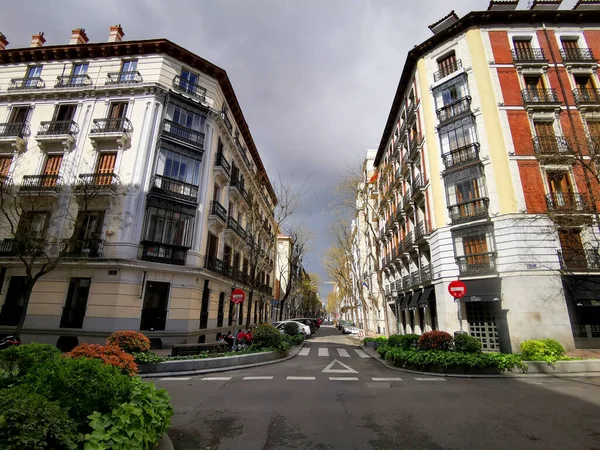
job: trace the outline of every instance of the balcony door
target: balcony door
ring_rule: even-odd
[[[587,263],[585,251],[581,239],[580,230],[576,229],[577,230],[559,230],[559,238],[562,250],[563,262],[567,269],[587,269]]]
[[[64,104],[60,105],[57,105],[53,114],[52,122],[49,124],[47,133],[50,135],[58,135],[69,134],[71,131],[71,122],[74,118],[77,105],[71,104]]]
[[[46,162],[44,166],[43,175],[46,175],[42,181],[42,185],[45,187],[51,187],[56,185],[60,171],[61,166],[63,158],[63,154],[59,154],[55,155],[48,155]]]
[[[530,39],[513,39],[514,49],[520,60],[522,59],[533,56],[533,51],[531,41]]]
[[[6,129],[7,133],[9,131],[11,132],[10,136],[14,136],[16,135],[22,138],[24,137],[24,126],[28,119],[29,113],[31,109],[27,106],[19,106],[17,107],[13,107],[9,118],[9,123],[14,124],[15,128],[13,129]]]
[[[141,317],[140,330],[148,330],[152,331],[165,329],[168,309],[168,304],[170,288],[170,283],[153,281],[147,281],[146,285]]]
[[[445,56],[438,61],[438,66],[441,73],[442,77],[444,77],[450,74],[456,70],[456,56],[454,52]]]
[[[548,184],[553,205],[556,208],[568,208],[573,206],[573,190],[568,172],[560,172],[548,172],[547,175]]]
[[[37,79],[41,76],[42,68],[44,66],[38,65],[34,66],[30,66],[27,68],[25,86],[27,88],[37,88]]]
[[[217,236],[211,233],[208,234],[207,253],[210,258],[217,258],[219,240]]]
[[[572,39],[563,38],[561,41],[562,47],[566,54],[569,55],[577,55],[579,49],[578,44],[578,40],[576,39]]]
[[[198,81],[198,75],[192,72],[182,69],[180,77],[180,89],[193,94],[196,93]]]
[[[91,278],[71,278],[68,290],[66,302],[61,317],[60,328],[82,328],[86,310],[91,282]]]
[[[531,100],[535,100],[539,101],[543,100],[544,91],[545,87],[543,77],[538,75],[533,76],[524,76],[525,87]]]
[[[104,221],[104,211],[88,211],[79,214],[76,221],[76,226],[71,241],[70,253],[76,254],[80,256],[91,257],[97,257],[101,256],[102,248],[102,232]]]
[[[21,316],[23,310],[26,281],[26,277],[22,276],[11,276],[4,303],[0,312],[0,325],[5,326],[16,326]]]
[[[123,60],[121,68],[121,72],[119,76],[119,82],[122,83],[135,82],[136,77],[137,65],[137,60]]]
[[[13,155],[9,156],[2,155],[1,157],[0,155],[0,180],[4,180],[8,176],[13,157],[11,156]]]
[[[94,179],[95,177],[94,184],[97,185],[103,186],[112,184],[117,154],[116,152],[101,152],[96,169]]]

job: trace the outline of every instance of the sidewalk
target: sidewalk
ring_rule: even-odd
[[[600,349],[576,349],[565,353],[567,356],[583,358],[588,359],[600,359]]]

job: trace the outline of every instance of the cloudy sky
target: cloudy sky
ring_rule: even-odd
[[[220,66],[228,72],[262,158],[272,179],[279,173],[300,180],[310,179],[309,200],[297,218],[313,232],[311,251],[303,257],[307,270],[319,273],[325,279],[321,264],[323,249],[328,246],[328,226],[332,219],[328,211],[333,187],[364,155],[367,148],[377,148],[408,49],[432,35],[426,26],[454,9],[460,17],[472,10],[486,9],[490,0],[181,0],[174,1],[153,0],[31,0],[25,1],[3,1],[0,31],[6,35],[12,48],[28,46],[32,34],[43,30],[48,46],[67,43],[73,28],[84,28],[91,42],[107,40],[109,26],[120,22],[125,32],[125,40],[167,38]],[[566,0],[565,7],[575,1]]]

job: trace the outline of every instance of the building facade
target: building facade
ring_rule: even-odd
[[[597,70],[600,53],[600,3],[580,0],[572,10],[560,9],[561,1],[534,0],[528,9],[517,9],[518,1],[492,1],[487,11],[471,12],[461,19],[453,12],[429,27],[435,35],[410,50],[374,162],[381,219],[378,223],[386,297],[396,313],[398,332],[419,333],[437,329],[452,332],[460,330],[458,307],[465,330],[482,341],[484,350],[512,352],[526,339],[550,337],[560,340],[568,348],[597,345],[600,338],[600,260],[598,250],[598,200],[600,196],[597,161],[600,124],[600,95]],[[468,292],[457,304],[446,288],[455,278],[464,281]]]
[[[38,255],[34,272],[46,261],[58,261],[57,268],[39,279],[33,289],[24,328],[24,338],[55,343],[61,335],[64,341],[99,341],[116,329],[144,330],[158,344],[211,341],[233,327],[232,289],[239,287],[246,291],[246,301],[238,323],[259,323],[270,316],[274,263],[275,195],[230,82],[224,70],[167,40],[123,41],[123,29],[111,26],[108,42],[90,43],[83,29],[74,29],[69,45],[45,46],[44,33],[33,36],[30,48],[9,49],[4,35],[0,39],[0,167],[5,192],[13,192],[20,205],[26,197],[34,207],[19,218],[16,230],[3,221],[0,246],[1,288],[0,333],[13,331],[21,311],[25,270],[19,236],[27,230],[41,243],[29,251]]]

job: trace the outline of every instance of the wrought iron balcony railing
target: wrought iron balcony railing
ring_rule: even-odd
[[[42,78],[38,77],[24,77],[22,78],[17,78],[11,79],[8,91],[23,90],[31,90],[42,89],[46,87],[45,82]]]
[[[533,142],[534,150],[537,155],[543,156],[565,154],[570,154],[570,148],[569,143],[565,137],[559,136],[551,136],[537,136],[533,138]]]
[[[172,85],[175,90],[186,94],[195,99],[199,101],[205,101],[206,97],[207,89],[178,75],[176,75],[173,79]]]
[[[472,100],[471,96],[466,96],[453,102],[438,109],[436,112],[440,124],[455,118],[467,112],[471,111],[470,105]]]
[[[574,99],[576,104],[579,106],[585,104],[600,104],[600,89],[579,88],[573,90]]]
[[[496,252],[487,252],[485,253],[472,254],[458,257],[456,259],[459,269],[460,275],[482,275],[496,272]]]
[[[217,216],[219,218],[225,223],[227,222],[227,210],[217,201],[211,201],[210,206],[210,214],[213,215]]]
[[[231,134],[233,131],[233,126],[226,112],[222,110],[221,115],[221,116],[227,129]]]
[[[422,189],[424,189],[427,183],[424,178],[422,174],[418,174],[413,180],[411,185],[412,189],[413,195],[415,195]]]
[[[121,71],[119,72],[114,72],[108,73],[105,84],[108,85],[135,84],[142,83],[143,79],[139,71]]]
[[[167,244],[148,241],[142,241],[142,260],[178,265],[185,265],[188,247],[184,246]]]
[[[130,120],[126,118],[104,118],[100,119],[94,119],[92,125],[90,132],[90,134],[117,133],[121,133],[129,135],[133,129],[133,127]]]
[[[42,121],[38,129],[37,136],[69,136],[74,137],[78,134],[79,130],[78,124],[72,120],[63,120],[59,121]]]
[[[402,277],[402,284],[406,290],[408,288],[411,286],[411,276],[409,275],[407,275]]]
[[[414,241],[413,236],[413,232],[411,231],[405,235],[404,242],[404,244],[406,249],[410,248],[413,245]]]
[[[197,186],[157,174],[152,177],[150,184],[150,188],[151,192],[157,192],[171,197],[178,198],[189,201],[197,202],[198,194],[198,188]]]
[[[7,238],[0,241],[0,256],[40,255],[43,253],[48,244],[47,240],[42,238],[36,239],[31,239],[30,237],[24,238]]]
[[[576,213],[578,212],[583,213],[591,211],[589,205],[586,199],[582,194],[571,192],[552,192],[546,195],[546,204],[549,212],[560,213]]]
[[[411,206],[411,199],[412,195],[411,190],[410,188],[407,188],[406,192],[403,196],[403,208],[405,209],[409,209]]]
[[[215,167],[221,167],[229,176],[231,173],[231,165],[229,161],[228,161],[222,153],[218,153],[216,156],[215,163]]]
[[[596,271],[600,269],[600,254],[598,249],[565,249],[557,251],[559,259],[561,270],[579,271],[592,270]]]
[[[564,48],[560,50],[562,58],[564,62],[593,62],[597,61],[594,57],[592,50],[588,48]]]
[[[480,146],[479,143],[472,143],[467,145],[450,151],[442,155],[443,160],[446,170],[460,166],[475,161],[479,160],[479,150]]]
[[[0,123],[0,139],[5,138],[23,138],[29,135],[30,131],[29,125],[25,123],[19,122],[14,123]]]
[[[438,71],[434,73],[434,82],[436,82],[455,72],[462,67],[462,60],[458,59],[449,64],[442,66]]]
[[[426,283],[430,282],[432,279],[432,268],[430,264],[422,266],[421,271],[421,283],[425,284]]]
[[[418,271],[417,271],[410,273],[410,286],[416,286],[420,284],[420,275]]]
[[[489,198],[479,198],[477,199],[470,200],[448,207],[450,217],[453,223],[457,223],[465,221],[484,218],[488,217]]]
[[[54,88],[66,88],[87,87],[91,87],[93,84],[92,79],[86,74],[79,75],[74,75],[58,76]]]
[[[80,183],[76,185],[76,189],[80,189],[88,187],[96,192],[98,189],[109,188],[113,187],[119,182],[119,177],[114,173],[101,173],[97,172],[93,173],[80,174],[79,177]]]
[[[542,48],[524,48],[516,49],[515,47],[512,51],[513,62],[526,63],[542,63],[547,62],[547,59]]]
[[[422,142],[422,138],[418,135],[413,137],[410,141],[410,145],[409,158],[412,159],[416,156],[418,149]]]
[[[82,240],[68,240],[65,244],[64,255],[68,257],[95,258],[102,258],[104,247],[104,240],[98,239],[86,239]]]
[[[198,149],[203,149],[205,136],[204,133],[202,133],[166,119],[162,123],[162,127],[161,134],[168,137],[173,138],[186,143]]]
[[[420,221],[417,225],[415,232],[415,241],[417,242],[424,238],[427,234],[429,234],[427,225],[424,221]]]
[[[60,179],[59,175],[27,175],[23,177],[23,179],[20,188],[21,191],[32,191],[55,190],[58,188],[60,183]]]
[[[523,89],[521,92],[523,102],[526,106],[529,105],[556,104],[560,102],[559,101],[555,89]]]
[[[231,216],[229,216],[227,220],[227,228],[230,229],[236,233],[237,235],[243,239],[245,239],[247,235],[246,231],[243,228],[237,221],[236,219]]]

